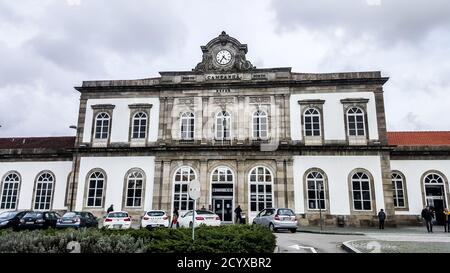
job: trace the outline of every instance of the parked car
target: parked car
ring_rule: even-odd
[[[129,229],[131,226],[132,221],[131,220],[131,216],[129,216],[128,212],[120,211],[114,211],[116,212],[112,212],[108,213],[103,223],[103,227],[110,229]]]
[[[98,221],[97,219],[92,213],[88,212],[67,212],[59,219],[58,220],[56,224],[56,228],[83,228],[98,227]]]
[[[13,228],[13,230],[17,230],[20,222],[20,219],[27,213],[31,211],[6,211],[1,213],[0,214],[0,229]]]
[[[268,208],[261,210],[258,214],[253,220],[252,224],[256,225],[261,225],[267,227],[272,231],[276,231],[280,229],[287,229],[294,233],[297,231],[297,221],[294,213],[291,209],[287,208]]]
[[[18,229],[39,229],[56,228],[56,225],[57,221],[60,217],[61,216],[57,213],[52,211],[30,211],[25,214],[20,221],[18,227]]]
[[[213,212],[208,210],[196,210],[194,215],[195,219],[194,223],[195,227],[199,227],[198,226],[203,224],[209,226],[219,226],[221,225],[221,221],[219,216]],[[193,217],[193,211],[189,211],[186,213],[178,219],[179,225],[181,227],[192,227]]]
[[[144,228],[165,227],[169,227],[169,218],[165,211],[159,210],[152,210],[145,213],[141,220],[141,227]]]

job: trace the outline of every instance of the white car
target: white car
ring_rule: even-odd
[[[147,212],[146,212],[142,218],[141,223],[141,227],[143,228],[164,227],[169,227],[169,218],[165,211],[159,210],[152,210]]]
[[[195,219],[194,224],[195,222],[195,227],[197,227],[202,224],[209,226],[219,226],[221,225],[221,221],[219,216],[213,212],[212,211],[204,210],[196,210],[194,215]],[[179,226],[182,227],[192,227],[193,217],[193,211],[189,211],[186,213],[178,219]]]
[[[114,212],[110,212],[106,217],[103,222],[103,227],[110,229],[129,229],[131,226],[132,220],[131,222],[131,217],[127,212],[121,211],[116,211]]]

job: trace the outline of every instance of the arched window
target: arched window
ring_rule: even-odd
[[[212,174],[211,181],[213,183],[232,183],[233,181],[233,173],[231,169],[227,167],[219,167],[215,169]]]
[[[110,116],[106,113],[104,112],[97,114],[95,121],[95,138],[98,139],[108,139],[109,133],[110,120]]]
[[[126,199],[126,203],[125,206],[128,207],[141,207],[142,205],[143,193],[144,179],[144,175],[141,171],[137,170],[130,172],[127,177]]]
[[[402,208],[406,207],[405,196],[405,188],[403,175],[398,172],[394,172],[391,174],[391,178],[393,190],[394,207],[401,208]]]
[[[180,211],[193,210],[193,200],[189,196],[188,191],[188,187],[190,182],[196,180],[196,175],[194,171],[191,167],[187,166],[179,167],[175,173],[173,183],[174,181],[173,201],[173,205],[174,209],[178,209]]]
[[[263,209],[267,208],[271,208],[273,205],[272,199],[273,193],[272,194],[273,182],[273,177],[271,171],[267,167],[261,166],[253,168],[249,174],[250,200],[250,208],[251,212],[257,212]]]
[[[216,139],[221,140],[228,140],[230,139],[231,127],[231,118],[230,114],[226,111],[222,111],[217,114],[216,119]]]
[[[372,201],[371,190],[370,179],[368,175],[364,172],[356,172],[351,178],[352,187],[353,207],[355,211],[364,210],[372,210]]]
[[[437,210],[441,210],[447,206],[446,204],[445,189],[444,179],[439,173],[431,172],[424,177],[424,181],[426,204],[428,206],[432,206]],[[437,215],[437,219],[439,216],[439,219],[441,215]]]
[[[147,114],[144,112],[137,112],[133,117],[132,136],[133,139],[144,139],[146,138],[147,126],[148,121],[147,118]]]
[[[313,108],[308,108],[304,113],[304,128],[305,136],[320,136],[321,134],[320,121],[320,114],[318,110]]]
[[[259,111],[254,112],[253,117],[253,138],[259,139],[263,139],[267,138],[268,134],[268,117],[265,111],[257,110]]]
[[[42,172],[38,177],[36,181],[35,189],[34,208],[36,210],[47,210],[51,209],[51,205],[53,194],[55,178],[51,173],[47,172]]]
[[[313,210],[326,209],[325,198],[325,188],[324,177],[321,172],[315,171],[311,171],[306,175],[307,191],[308,209]]]
[[[365,130],[364,113],[360,108],[356,107],[351,107],[347,112],[347,120],[348,132],[349,136],[365,136]]]
[[[181,115],[180,129],[181,135],[181,139],[184,140],[193,140],[194,138],[195,124],[195,117],[193,113],[189,112],[186,112]]]
[[[20,186],[21,180],[19,174],[14,172],[11,172],[5,176],[3,180],[1,200],[0,209],[9,209],[13,210],[17,209],[17,205]]]
[[[106,181],[106,177],[104,173],[101,171],[95,171],[89,175],[88,180],[87,206],[88,207],[103,207],[103,199],[105,192]]]

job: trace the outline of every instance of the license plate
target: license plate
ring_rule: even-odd
[[[112,226],[114,227],[112,228],[121,228],[122,226],[123,225],[116,224]]]
[[[34,222],[26,222],[26,224],[34,224]]]

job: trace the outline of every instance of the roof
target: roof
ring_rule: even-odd
[[[75,137],[70,137],[65,136],[61,137],[26,137],[4,138],[0,138],[0,149],[64,149],[73,148],[75,141]]]
[[[450,146],[450,131],[404,131],[402,132],[387,132],[388,140],[388,145],[407,146]]]

